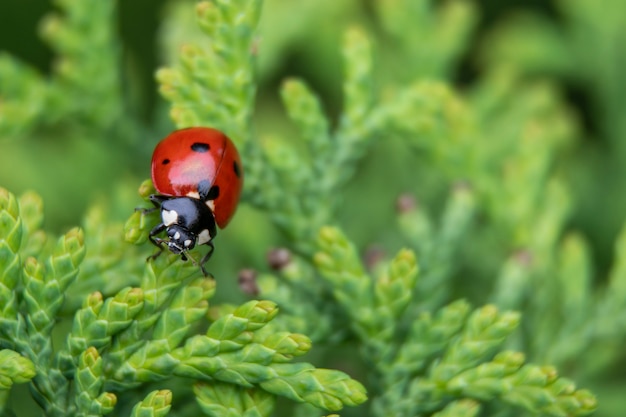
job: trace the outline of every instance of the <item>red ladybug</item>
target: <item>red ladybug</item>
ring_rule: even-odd
[[[164,249],[164,243],[172,253],[180,254],[183,261],[187,259],[186,253],[196,246],[206,244],[211,248],[199,263],[203,272],[207,276],[204,266],[214,251],[213,239],[216,235],[216,225],[223,228],[228,224],[236,209],[243,184],[243,172],[239,154],[231,140],[223,133],[215,129],[204,127],[193,127],[175,131],[160,142],[156,147],[153,154],[151,171],[153,183],[159,194],[150,195],[150,199],[156,207],[160,209],[162,222],[152,229],[149,235],[150,241],[160,249],[152,258],[159,256]],[[168,238],[155,237],[165,229]]]

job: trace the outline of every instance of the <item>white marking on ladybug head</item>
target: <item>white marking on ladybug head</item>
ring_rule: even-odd
[[[163,221],[164,226],[169,226],[178,222],[178,214],[176,211],[172,210],[162,210],[161,216]]]
[[[192,240],[189,239],[184,241],[184,245],[185,247],[189,247],[192,243]]]
[[[179,232],[176,232],[173,237],[176,240],[180,239],[181,236]]]
[[[186,196],[189,197],[197,199],[201,198],[200,197],[199,193],[196,191],[191,191],[187,193]]]
[[[197,243],[199,245],[205,244],[206,243],[210,241],[211,239],[210,233],[208,229],[204,229],[198,234]]]
[[[209,209],[213,212],[215,211],[215,201],[213,200],[206,200],[205,203]]]

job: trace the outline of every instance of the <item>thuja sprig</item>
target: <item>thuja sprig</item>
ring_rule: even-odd
[[[10,390],[13,385],[28,382],[36,375],[35,365],[27,358],[22,356],[17,352],[7,349],[2,349],[0,352],[0,415],[4,412]]]
[[[126,222],[124,227],[125,235],[125,240],[130,243],[137,245],[144,243],[148,240],[149,233],[154,224],[158,224],[159,211],[137,209],[129,218]],[[144,202],[147,208],[151,207],[149,196],[156,193],[152,180],[148,179],[142,182],[138,189],[138,193]]]
[[[431,218],[424,208],[420,206],[413,196],[406,194],[401,196],[398,201],[398,215],[397,220],[399,228],[407,243],[419,256],[421,269],[420,278],[417,284],[418,291],[424,296],[418,300],[414,300],[410,308],[414,310],[432,309],[440,307],[449,297],[452,289],[450,283],[454,272],[455,258],[469,233],[477,210],[476,192],[468,185],[460,182],[452,187],[439,221]]]
[[[485,401],[500,397],[505,402],[528,409],[533,412],[559,416],[564,415],[586,415],[592,412],[596,406],[596,400],[587,390],[577,390],[572,382],[564,378],[560,378],[553,367],[524,364],[524,355],[518,352],[504,351],[495,356],[493,360],[477,367],[463,372],[448,381],[447,389],[454,392],[459,392],[465,395]]]
[[[439,78],[443,76],[448,76],[464,50],[471,33],[476,25],[478,13],[473,3],[465,1],[455,1],[447,3],[427,2],[420,4],[405,0],[377,0],[372,3],[377,11],[384,30],[393,38],[392,46],[389,53],[400,54],[406,57],[404,66],[395,66],[389,70],[395,75],[399,75],[405,79],[409,77],[413,79],[417,76]]]
[[[146,337],[150,335],[155,325],[171,302],[172,296],[183,287],[197,272],[197,268],[189,264],[175,264],[179,257],[171,256],[162,256],[158,259],[146,264],[140,287],[143,292],[143,307],[135,317],[131,324],[117,335],[112,341],[112,345],[106,354],[107,364],[107,371],[116,370],[139,349],[146,349]],[[194,291],[197,286],[193,286],[187,291]],[[193,305],[188,305],[187,308],[193,308]],[[166,313],[167,317],[173,313]],[[183,309],[182,315],[186,314]],[[159,328],[163,329],[161,324]]]
[[[20,282],[22,274],[20,251],[23,233],[22,221],[19,215],[19,207],[16,198],[5,189],[0,187],[0,272],[0,335],[5,345],[12,346],[18,337],[25,338],[22,332],[26,331],[23,320],[17,313],[19,301],[17,297],[17,287]]]
[[[294,146],[284,143],[267,142],[256,146],[248,168],[250,173],[245,198],[254,205],[267,211],[276,225],[296,243],[296,250],[309,256],[315,251],[310,244],[320,226],[329,223],[337,207],[336,191],[353,175],[356,163],[360,159],[380,128],[379,115],[372,106],[373,96],[371,68],[371,54],[369,42],[363,32],[353,28],[345,35],[343,49],[345,61],[344,106],[338,128],[333,131],[318,98],[302,80],[290,79],[283,84],[281,95],[289,117],[299,129],[304,150],[303,154],[296,151]],[[328,201],[323,206],[318,201]]]
[[[415,259],[411,252],[402,250],[391,263],[388,272],[373,280],[365,273],[352,244],[338,229],[323,228],[318,239],[319,250],[315,262],[321,274],[331,285],[336,301],[352,319],[351,328],[360,341],[362,354],[365,360],[373,364],[372,377],[378,396],[374,398],[373,409],[376,415],[386,416],[425,415],[456,408],[469,416],[477,413],[475,403],[462,400],[487,401],[497,400],[533,411],[555,416],[589,414],[596,408],[596,400],[587,390],[578,390],[566,379],[558,378],[554,369],[524,363],[524,355],[516,352],[501,351],[506,340],[518,326],[519,314],[512,312],[500,312],[493,304],[471,311],[468,302],[458,301],[444,307],[434,314],[424,311],[414,319],[415,310],[405,309],[409,299],[422,296],[416,283],[417,273]]]
[[[104,380],[102,360],[96,348],[90,347],[81,354],[78,363],[75,375],[76,387],[76,395],[75,399],[77,410],[77,416],[100,416],[110,413],[113,409],[117,401],[116,397],[113,393],[102,392]]]
[[[64,299],[64,292],[73,281],[78,273],[78,267],[85,253],[82,230],[73,229],[58,239],[57,243],[44,253],[39,254],[44,260],[28,257],[24,262],[20,244],[25,243],[27,248],[30,240],[27,234],[38,234],[33,228],[41,223],[41,206],[38,198],[26,195],[19,200],[25,207],[26,221],[22,222],[18,200],[6,190],[0,188],[0,249],[6,254],[2,258],[4,262],[0,264],[2,281],[0,288],[3,299],[1,331],[4,344],[12,347],[32,361],[37,374],[32,379],[33,395],[46,412],[52,415],[63,415],[67,407],[66,402],[69,382],[54,363],[54,354],[51,333]]]
[[[276,271],[274,274],[266,273],[256,275],[256,273],[251,277],[260,294],[281,306],[282,313],[273,328],[278,330],[280,325],[285,330],[297,331],[305,334],[315,341],[340,340],[344,335],[340,322],[345,319],[337,310],[334,305],[324,302],[326,298],[327,288],[320,284],[315,271],[310,264],[301,257],[293,256],[286,248],[278,249],[289,259],[284,259],[284,264],[275,267]],[[317,317],[315,321],[308,320],[307,317]]]
[[[75,313],[73,327],[67,339],[67,351],[71,355],[73,362],[77,362],[78,356],[89,347],[101,349],[110,345],[113,336],[130,326],[134,318],[143,309],[143,292],[138,288],[125,288],[112,298],[103,299],[102,295],[98,292],[92,294],[86,298],[84,307]],[[71,369],[72,365],[66,364],[66,368]]]
[[[40,404],[52,415],[63,415],[65,407],[64,403],[69,387],[69,383],[60,370],[52,364],[53,355],[51,333],[57,314],[63,303],[65,290],[75,278],[78,272],[77,268],[84,255],[83,236],[79,229],[73,229],[64,236],[60,238],[52,254],[44,265],[34,258],[29,258],[25,263],[23,279],[24,287],[23,295],[28,336],[28,345],[27,350],[37,368],[38,374],[33,380],[35,389],[34,393]]]
[[[132,385],[132,379],[127,378],[128,369],[139,363],[149,362],[153,363],[160,362],[155,367],[168,368],[167,363],[170,355],[188,335],[190,327],[204,317],[208,309],[208,300],[214,293],[215,283],[213,279],[200,278],[177,288],[171,299],[167,301],[165,309],[145,318],[127,333],[123,334],[109,356],[110,360],[119,363],[124,361],[120,369],[110,368],[113,373],[113,378],[123,385]],[[135,341],[129,340],[130,336],[136,337],[144,326],[149,323],[154,323],[150,340],[138,337]],[[164,376],[168,375],[167,371],[162,371]],[[143,332],[148,332],[147,327]],[[127,348],[121,348],[126,344]]]
[[[2,52],[0,59],[0,94],[2,101],[0,108],[0,131],[5,136],[16,136],[22,133],[45,112],[46,100],[42,100],[42,94],[45,98],[48,93],[48,86],[36,71],[24,63]]]
[[[115,2],[57,0],[56,2],[63,14],[49,14],[41,25],[42,35],[59,54],[54,69],[54,81],[52,88],[54,107],[73,114],[91,126],[108,127],[123,114],[119,84],[118,55],[119,51],[116,45],[114,20]]]
[[[196,5],[197,23],[210,40],[209,47],[188,44],[183,47],[181,57],[181,65],[176,68],[161,69],[157,73],[161,93],[172,102],[171,116],[179,128],[193,126],[211,126],[224,130],[238,145],[249,138],[251,113],[253,106],[252,102],[256,88],[253,81],[254,71],[254,38],[262,4],[261,0],[238,0],[234,2],[222,0],[209,2],[204,0]]]
[[[41,36],[49,43],[56,55],[51,77],[47,77],[16,58],[5,55],[0,58],[0,80],[12,80],[8,83],[0,82],[0,96],[2,100],[0,115],[0,131],[12,136],[22,135],[30,130],[59,122],[64,116],[73,124],[79,124],[90,129],[112,127],[113,121],[118,121],[122,113],[122,98],[119,93],[118,52],[115,36],[114,16],[115,2],[56,0],[59,12],[49,14],[41,23]]]
[[[115,379],[127,383],[157,381],[173,375],[208,381],[219,381],[247,388],[258,387],[270,393],[331,410],[341,409],[345,405],[358,405],[366,399],[364,387],[341,371],[318,369],[307,363],[288,363],[293,356],[300,356],[310,349],[310,344],[305,336],[282,334],[257,338],[256,333],[270,322],[278,312],[275,304],[267,301],[251,301],[219,319],[210,326],[205,335],[196,335],[186,340],[182,347],[153,354],[147,350],[139,350],[114,373]]]
[[[338,229],[327,227],[320,231],[318,242],[320,250],[315,256],[315,263],[321,274],[329,283],[334,296],[351,318],[353,323],[353,329],[364,339],[370,339],[375,352],[371,352],[376,359],[375,363],[379,365],[383,364],[381,355],[387,350],[387,346],[393,335],[394,327],[388,325],[399,318],[411,299],[411,295],[417,279],[417,265],[414,253],[406,249],[401,251],[391,263],[388,272],[374,280],[366,273],[355,248]]]

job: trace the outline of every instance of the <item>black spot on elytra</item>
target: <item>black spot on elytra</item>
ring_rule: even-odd
[[[209,151],[210,147],[208,144],[199,142],[198,142],[191,144],[191,148],[193,151],[203,153]]]
[[[170,160],[168,159],[164,159],[162,162],[163,165],[166,165],[170,163]]]
[[[208,195],[208,200],[213,200],[218,198],[220,193],[220,191],[219,186],[215,185],[210,188]]]
[[[238,161],[234,161],[233,166],[234,171],[236,176],[239,177],[241,176],[241,172],[239,164],[236,162]]]

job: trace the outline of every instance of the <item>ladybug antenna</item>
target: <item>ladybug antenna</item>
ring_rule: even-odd
[[[180,255],[187,257],[182,260],[189,259],[194,266],[199,266],[204,276],[214,278],[212,273],[208,272],[205,268],[205,264],[211,256],[215,246],[211,243],[209,243],[210,248],[209,252],[203,256],[199,263],[189,252]]]

